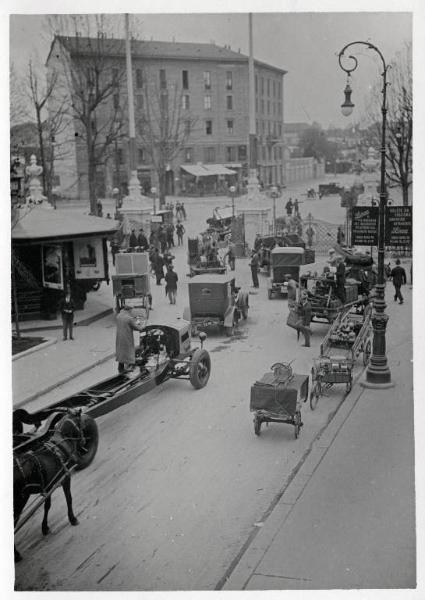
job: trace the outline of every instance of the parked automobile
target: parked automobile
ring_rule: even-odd
[[[310,264],[315,262],[315,252],[309,249],[308,251],[301,247],[283,247],[277,246],[272,249],[270,254],[271,266],[271,278],[268,290],[268,298],[270,299],[276,294],[287,296],[287,280],[289,275],[298,283],[300,275],[300,266],[306,264]]]
[[[194,276],[188,284],[189,296],[189,306],[184,309],[183,318],[191,323],[192,335],[201,329],[213,326],[223,328],[228,336],[233,335],[235,327],[241,317],[246,319],[248,314],[248,293],[236,288],[234,274],[204,274]]]

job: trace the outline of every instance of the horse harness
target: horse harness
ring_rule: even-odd
[[[14,461],[24,482],[22,493],[28,491],[31,493],[40,493],[47,496],[51,493],[56,479],[63,472],[64,476],[70,476],[72,471],[76,464],[75,458],[73,458],[74,450],[70,442],[62,436],[61,432],[55,431],[53,438],[57,434],[63,439],[55,440],[49,440],[43,443],[41,449],[51,452],[57,460],[61,466],[61,470],[49,481],[47,471],[42,461],[39,457],[36,450],[30,450],[26,452],[20,457],[14,457]],[[22,466],[29,458],[36,467],[40,477],[40,483],[33,482],[28,482],[28,479]],[[81,432],[72,420],[68,419],[76,429]]]

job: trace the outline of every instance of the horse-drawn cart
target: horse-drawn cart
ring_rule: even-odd
[[[263,377],[251,386],[250,411],[254,413],[254,433],[259,436],[262,423],[278,422],[293,425],[295,438],[298,438],[302,426],[301,415],[301,402],[307,401],[309,382],[309,375],[294,374],[290,365],[282,363],[276,363],[271,368],[271,372],[265,373]]]
[[[363,365],[367,366],[371,353],[371,307],[367,306],[363,312],[357,312],[349,308],[339,314],[332,324],[320,347],[320,357],[314,360],[312,371],[312,391],[310,397],[310,408],[314,410],[320,397],[324,392],[335,384],[345,383],[345,390],[347,394],[351,391],[353,378],[353,370],[355,362],[359,355],[363,354]]]

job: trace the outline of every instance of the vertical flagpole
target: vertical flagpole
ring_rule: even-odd
[[[248,189],[248,198],[252,198],[256,196],[259,188],[257,174],[257,145],[256,130],[255,107],[255,76],[254,67],[253,44],[253,17],[252,13],[249,13],[249,51],[248,72],[249,94],[249,166]]]

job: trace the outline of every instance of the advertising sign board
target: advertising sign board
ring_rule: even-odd
[[[412,244],[412,206],[391,206],[386,208],[385,237],[385,245],[389,246],[410,247]]]
[[[378,246],[378,219],[379,207],[352,207],[352,223],[351,242],[353,246]]]

